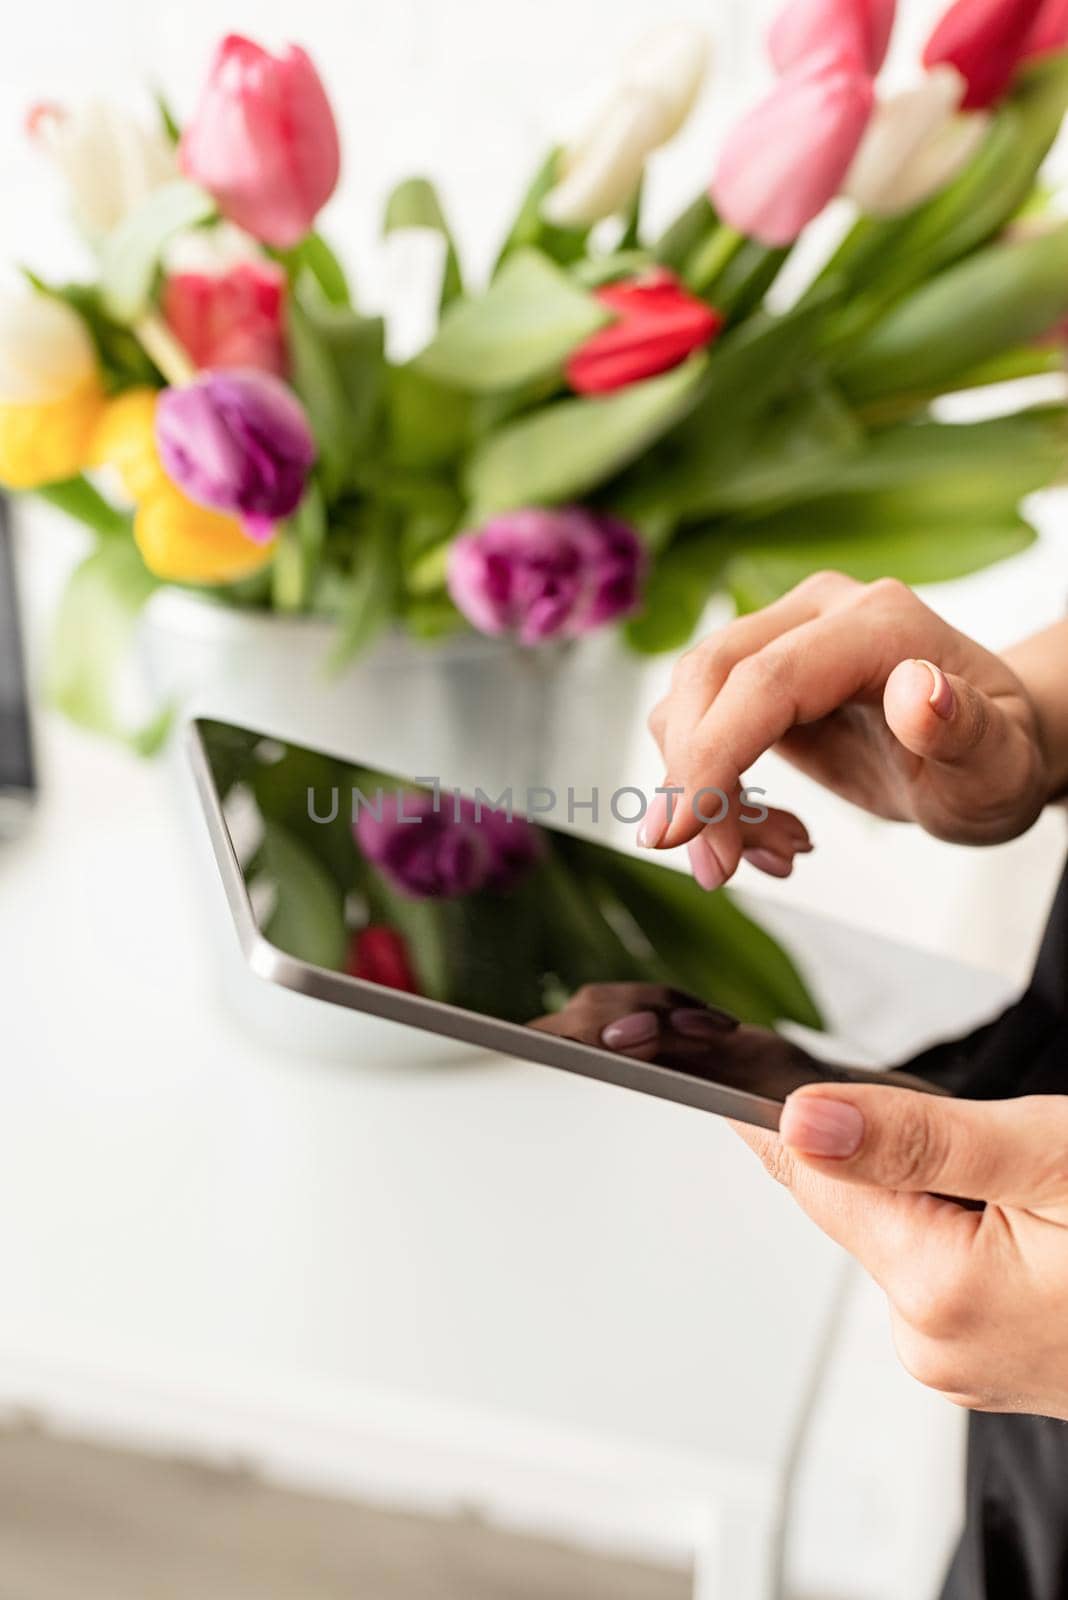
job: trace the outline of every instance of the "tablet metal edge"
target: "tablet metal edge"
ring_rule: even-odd
[[[444,1002],[391,989],[300,961],[269,943],[257,927],[240,866],[225,822],[200,729],[195,721],[187,725],[184,736],[208,830],[243,954],[255,975],[303,995],[446,1036],[492,1052],[532,1062],[773,1130],[778,1128],[782,1102],[693,1077],[670,1068],[642,1062],[501,1019],[484,1017]]]

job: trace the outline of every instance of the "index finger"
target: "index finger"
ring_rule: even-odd
[[[901,586],[875,584],[854,605],[819,616],[779,636],[732,667],[716,697],[695,728],[671,720],[665,736],[666,761],[674,783],[684,790],[659,847],[672,848],[695,838],[703,829],[701,790],[734,794],[748,768],[795,726],[817,721],[865,692],[877,699],[892,668],[909,653],[913,629],[894,607]],[[733,871],[741,854],[739,818],[731,815],[715,826],[717,855]]]

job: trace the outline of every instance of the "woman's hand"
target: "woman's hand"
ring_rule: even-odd
[[[832,1067],[815,1059],[806,1050],[768,1029],[740,1024],[737,1018],[682,991],[661,984],[634,982],[584,984],[561,1010],[531,1023],[532,1028],[726,1085],[779,1101],[804,1084],[833,1081],[880,1082],[886,1075],[861,1068]],[[895,1073],[895,1081],[935,1095],[943,1091],[903,1073]]]
[[[891,1088],[835,1084],[801,1089],[786,1101],[778,1136],[738,1125],[737,1131],[816,1223],[861,1262],[888,1295],[897,1350],[905,1366],[919,1381],[971,1409],[1068,1417],[1068,1097],[1042,1096],[987,1103],[935,1098]],[[939,1194],[986,1203],[984,1209],[966,1209]]]
[[[744,854],[769,871],[768,859],[761,859],[761,824],[745,823],[740,782],[757,757],[772,748],[832,790],[880,817],[913,821],[940,838],[974,844],[1002,842],[1028,829],[1050,796],[1051,777],[1035,708],[1024,684],[1009,665],[945,623],[905,586],[891,579],[864,585],[840,574],[823,573],[810,578],[774,604],[727,626],[686,654],[675,668],[671,690],[649,719],[669,776],[663,782],[681,790],[673,807],[665,797],[651,806],[638,839],[652,849],[689,844],[696,877],[710,889],[730,879]],[[720,791],[732,800],[724,820],[704,827],[699,814],[716,815],[721,803],[700,791]],[[782,852],[777,830],[769,848]]]

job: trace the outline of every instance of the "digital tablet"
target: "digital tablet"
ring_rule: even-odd
[[[17,831],[24,821],[35,796],[36,788],[17,596],[15,583],[14,558],[7,504],[0,496],[0,835]]]
[[[199,719],[188,728],[188,747],[215,854],[244,955],[257,976],[302,994],[469,1044],[758,1125],[775,1128],[786,1096],[803,1083],[883,1076],[822,1064],[771,1026],[782,1018],[819,1026],[818,997],[809,992],[788,955],[721,893],[708,895],[689,876],[644,853],[635,855],[532,817],[513,795],[460,794],[438,777],[403,778],[234,725]]]

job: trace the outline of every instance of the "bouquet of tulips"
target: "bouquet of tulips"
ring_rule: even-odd
[[[93,528],[98,543],[71,583],[60,621],[54,691],[72,714],[108,727],[116,632],[159,583],[209,587],[223,603],[335,618],[339,661],[392,624],[424,639],[467,627],[533,647],[619,623],[636,650],[676,649],[690,637],[711,594],[726,591],[743,610],[767,603],[817,566],[920,582],[961,574],[1019,551],[1033,536],[1020,502],[1065,470],[1064,402],[1028,403],[1027,387],[979,423],[941,420],[940,396],[1060,370],[1068,296],[1068,233],[1038,176],[1068,105],[1068,9],[1063,0],[956,0],[929,38],[910,87],[884,95],[878,83],[894,20],[894,0],[788,0],[768,36],[774,86],[729,134],[693,203],[657,238],[642,223],[643,168],[685,122],[705,77],[705,40],[691,25],[664,28],[639,45],[582,137],[549,154],[518,206],[487,283],[469,283],[437,193],[425,178],[402,182],[388,199],[384,229],[431,229],[441,240],[440,318],[427,346],[405,361],[390,359],[383,319],[357,304],[347,273],[315,225],[339,178],[339,140],[329,100],[311,60],[297,47],[274,57],[243,37],[223,41],[194,115],[183,126],[165,105],[153,130],[108,109],[35,108],[29,132],[68,179],[76,222],[92,248],[92,281],[60,285],[30,274],[25,296],[0,306],[0,483],[41,494]]]

